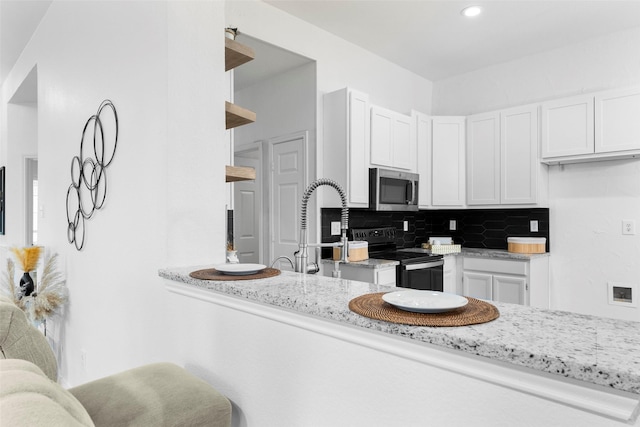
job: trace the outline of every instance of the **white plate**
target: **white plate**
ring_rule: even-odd
[[[215,266],[215,269],[225,274],[230,275],[250,275],[255,274],[262,270],[266,268],[266,266],[261,264],[243,263],[238,263],[234,264],[228,263]]]
[[[408,311],[422,313],[437,313],[450,311],[464,306],[468,304],[468,300],[464,297],[458,295],[436,291],[418,290],[403,290],[387,293],[381,296],[383,300],[403,310]]]

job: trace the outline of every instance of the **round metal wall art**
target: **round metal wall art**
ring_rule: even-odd
[[[69,243],[74,244],[78,252],[84,247],[85,235],[85,221],[91,218],[96,211],[102,208],[106,200],[107,186],[107,180],[106,169],[113,161],[117,147],[118,139],[118,118],[115,106],[110,100],[105,100],[100,105],[96,114],[91,116],[84,125],[81,138],[79,155],[72,158],[71,163],[71,182],[66,195],[67,233]]]

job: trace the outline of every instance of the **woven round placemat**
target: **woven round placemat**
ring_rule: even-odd
[[[373,319],[415,326],[453,327],[484,323],[498,318],[500,314],[497,308],[491,304],[471,297],[465,297],[469,302],[466,306],[444,313],[415,313],[402,310],[386,302],[382,298],[383,293],[364,294],[349,301],[349,309],[358,314]]]
[[[243,280],[249,280],[262,279],[276,276],[280,274],[280,270],[273,268],[266,268],[252,275],[227,275],[219,271],[214,268],[192,271],[189,275],[193,278],[204,280],[232,281]]]

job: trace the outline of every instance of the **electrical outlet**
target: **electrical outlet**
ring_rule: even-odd
[[[449,223],[449,230],[451,231],[455,231],[457,228],[457,221],[455,220],[450,220]]]
[[[622,234],[625,235],[635,235],[636,233],[635,224],[635,220],[622,220]]]
[[[331,235],[333,236],[340,235],[341,233],[341,222],[337,221],[332,221],[331,224]]]
[[[531,220],[530,223],[530,232],[538,232],[538,221],[536,220]]]
[[[403,221],[403,231],[408,231],[408,221]]]

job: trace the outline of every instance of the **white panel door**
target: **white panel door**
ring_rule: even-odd
[[[433,206],[463,206],[465,202],[465,117],[433,117],[432,122],[432,202]]]
[[[260,159],[256,158],[240,157],[237,154],[234,159],[235,165],[251,167],[256,170],[256,180],[240,181],[233,183],[234,189],[234,234],[235,246],[238,253],[239,261],[243,263],[262,263],[260,251],[262,234],[260,224],[261,210],[259,181],[261,176],[260,169]]]
[[[538,161],[538,110],[536,106],[528,106],[502,111],[501,116],[501,195],[500,200],[502,204],[533,204],[537,202]]]
[[[541,105],[542,115],[541,119],[542,125],[541,150],[542,158],[550,158],[573,155],[589,154],[594,152],[594,99],[593,94],[545,102]]]
[[[467,117],[467,145],[466,149],[467,157],[467,205],[492,205],[500,203],[500,130],[498,113],[490,113]]]
[[[282,254],[292,258],[294,253],[298,248],[299,228],[300,230],[299,208],[306,183],[306,140],[302,135],[294,138],[287,138],[271,142],[271,202],[270,208],[271,234],[270,256],[273,260]],[[275,266],[281,269],[291,270],[291,266],[286,262],[280,261],[280,264]]]
[[[526,278],[521,276],[507,276],[493,275],[493,301],[503,302],[524,305],[528,305],[526,283]]]
[[[370,136],[371,140],[370,149],[370,160],[373,167],[380,166],[393,167],[393,137],[394,115],[392,111],[376,106],[371,106],[371,131]]]
[[[595,96],[595,152],[598,153],[640,149],[640,88],[604,92]]]
[[[492,292],[492,280],[493,276],[491,274],[467,272],[463,272],[463,295],[475,298],[487,300],[492,300],[493,297]]]

